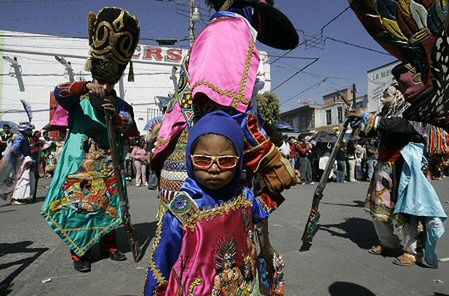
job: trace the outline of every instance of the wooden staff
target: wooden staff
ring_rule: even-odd
[[[315,190],[313,198],[312,206],[304,231],[301,239],[303,242],[300,251],[306,251],[310,249],[313,238],[319,228],[318,222],[320,218],[319,207],[320,202],[323,197],[323,192],[327,184],[331,170],[334,164],[336,157],[337,153],[339,150],[350,122],[350,118],[346,118],[341,131],[334,146],[328,162],[324,171],[321,177],[320,181]],[[355,103],[356,97],[356,89],[355,84],[353,84],[352,90],[353,96],[352,107],[353,109]]]
[[[114,173],[116,178],[116,183],[118,187],[118,192],[120,200],[120,205],[122,212],[122,219],[124,227],[126,230],[132,254],[135,262],[138,263],[142,257],[142,252],[137,239],[135,229],[131,222],[131,217],[129,211],[128,201],[126,195],[124,184],[121,172],[121,164],[119,151],[118,147],[118,143],[116,137],[116,133],[113,124],[113,120],[111,114],[104,110],[110,151],[114,169]]]

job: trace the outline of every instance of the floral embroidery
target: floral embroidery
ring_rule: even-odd
[[[110,204],[110,198],[117,194],[116,178],[113,172],[113,166],[109,150],[103,149],[92,139],[85,140],[84,146],[87,151],[83,161],[77,171],[73,174],[67,176],[61,192],[61,197],[52,202],[49,208],[50,212],[59,212],[64,210],[73,209],[80,213],[88,214],[91,213],[103,212],[113,218],[118,217],[118,209]]]

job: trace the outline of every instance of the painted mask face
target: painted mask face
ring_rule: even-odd
[[[395,96],[395,92],[394,88],[390,86],[385,90],[383,95],[380,99],[384,106],[385,105],[389,105],[393,103]]]
[[[94,13],[89,15],[89,44],[91,48],[86,66],[92,73],[93,78],[102,83],[116,84],[119,81],[128,63],[131,59],[139,40],[140,30],[140,24],[136,17],[124,9],[116,8],[104,8],[99,13],[97,17]]]

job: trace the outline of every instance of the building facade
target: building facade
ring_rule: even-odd
[[[33,123],[37,128],[41,128],[50,122],[50,109],[54,109],[55,105],[51,103],[51,93],[56,85],[71,80],[92,80],[90,72],[84,70],[85,62],[89,49],[87,38],[71,38],[0,30],[0,54],[5,57],[0,59],[0,120],[11,121],[17,123],[28,120],[20,100],[24,100],[32,106],[33,114]],[[160,97],[165,98],[174,92],[173,67],[177,66],[176,76],[179,76],[179,66],[188,49],[163,47],[139,44],[133,56],[134,67],[134,82],[127,82],[128,68],[124,76],[115,88],[119,96],[133,106],[138,129],[142,132],[148,120],[161,114],[158,104]],[[262,68],[258,75],[263,76],[265,83],[262,92],[271,90],[271,76],[269,60],[267,52],[261,52]],[[64,66],[61,62],[62,57],[70,67]]]
[[[292,110],[287,111],[281,114],[281,120],[287,122],[293,126],[295,130],[295,133],[304,134],[333,129],[341,126],[345,119],[345,110],[347,106],[352,104],[352,100],[353,96],[351,87],[323,96],[323,104],[306,105]],[[357,97],[354,106],[356,108],[365,109],[367,104],[367,96],[360,96],[362,97]]]

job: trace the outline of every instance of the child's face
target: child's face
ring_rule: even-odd
[[[229,169],[224,169],[219,167],[215,160],[208,169],[205,169],[194,166],[195,176],[200,183],[200,184],[209,189],[213,190],[217,190],[222,188],[231,182],[237,170],[237,166]],[[197,145],[191,155],[223,156],[237,156],[234,146],[230,140],[223,136],[213,134],[209,134],[198,139]]]

